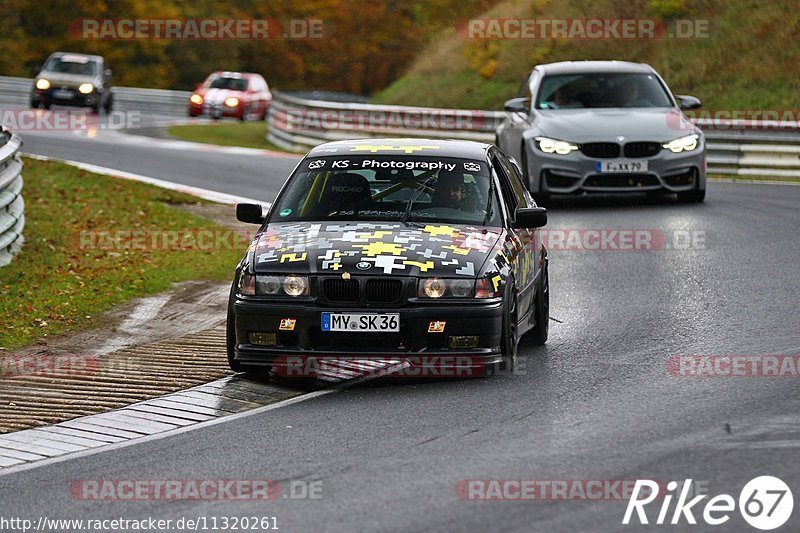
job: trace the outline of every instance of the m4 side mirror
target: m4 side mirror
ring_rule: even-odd
[[[508,112],[516,112],[523,113],[527,114],[529,112],[530,100],[527,98],[521,97],[523,98],[514,98],[506,101],[504,105],[504,109]]]
[[[679,107],[683,110],[690,110],[700,108],[702,104],[701,100],[693,96],[687,95],[675,95],[679,103]]]

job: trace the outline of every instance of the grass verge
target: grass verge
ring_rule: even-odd
[[[0,348],[11,349],[31,343],[43,337],[96,325],[96,317],[113,306],[133,298],[168,290],[173,282],[192,280],[223,280],[230,277],[247,244],[244,238],[230,238],[221,245],[201,246],[202,242],[190,240],[201,232],[226,232],[224,227],[181,209],[181,204],[207,203],[194,197],[145,184],[94,174],[60,163],[26,159],[24,163],[26,213],[25,246],[10,265],[0,269]],[[169,245],[168,236],[180,235],[179,244]],[[144,236],[140,243],[133,236]]]
[[[649,63],[661,74],[676,94],[693,94],[705,103],[700,111],[745,110],[796,110],[800,76],[800,63],[794,43],[797,30],[796,2],[785,0],[766,2],[732,2],[721,0],[694,2],[687,0],[650,0],[646,2],[622,2],[615,0],[502,0],[476,19],[531,19],[545,21],[568,21],[592,19],[615,20],[657,20],[673,31],[679,21],[702,24],[691,38],[667,38],[637,40],[615,39],[549,38],[531,39],[469,38],[453,30],[441,34],[440,38],[422,48],[406,73],[374,97],[376,103],[479,109],[501,109],[505,100],[516,96],[520,83],[536,64],[567,60],[613,59]]]
[[[169,127],[167,131],[169,135],[178,139],[188,141],[200,143],[261,149],[284,152],[288,151],[266,140],[267,127],[265,122],[259,121],[249,122],[225,122],[206,124],[176,125]]]

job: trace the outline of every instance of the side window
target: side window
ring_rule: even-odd
[[[498,153],[498,157],[500,160],[509,177],[510,184],[514,194],[518,201],[523,207],[527,207],[526,196],[525,192],[526,190],[521,177],[515,165],[508,160],[504,154]]]
[[[500,191],[508,210],[508,216],[510,220],[514,219],[515,213],[518,206],[517,196],[510,184],[509,170],[502,163],[497,156],[492,156],[492,164],[500,182],[501,189]]]

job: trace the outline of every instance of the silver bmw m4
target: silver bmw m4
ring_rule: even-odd
[[[701,101],[691,96],[673,95],[664,81],[650,65],[615,61],[577,61],[538,65],[524,81],[517,97],[506,102],[507,117],[497,130],[496,143],[504,152],[518,159],[526,174],[530,191],[539,200],[558,194],[631,192],[676,193],[680,201],[701,203],[705,197],[706,181],[705,139],[702,131],[688,120],[681,110],[698,108]]]

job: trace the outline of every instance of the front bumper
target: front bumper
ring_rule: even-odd
[[[637,159],[647,162],[647,170],[640,173],[598,173],[598,162],[614,160],[594,158],[585,155],[578,150],[566,155],[548,154],[530,146],[526,149],[533,151],[528,158],[531,191],[555,194],[578,194],[584,192],[610,193],[619,192],[647,192],[651,191],[682,192],[700,189],[704,191],[706,184],[706,166],[704,145],[691,152],[674,153],[664,150],[653,156]]]
[[[84,107],[95,107],[98,103],[100,99],[100,93],[94,91],[88,94],[80,93],[77,89],[53,88],[45,90],[35,89],[31,92],[31,103],[35,106],[40,104],[47,105],[60,105]]]
[[[403,360],[414,366],[437,366],[443,369],[454,367],[486,368],[501,361],[502,299],[496,298],[483,302],[454,305],[446,303],[409,304],[401,307],[327,307],[312,301],[298,302],[280,302],[237,298],[234,304],[236,338],[235,349],[235,360],[247,366],[275,366],[295,365],[308,359],[373,360]],[[332,332],[322,331],[322,312],[365,313],[399,313],[400,333]],[[450,336],[478,336],[477,346],[473,348],[450,348]],[[250,343],[252,333],[275,333],[275,344],[268,346]],[[430,322],[445,321],[444,331],[440,333],[428,333]],[[293,331],[280,331],[282,319],[295,319]]]
[[[227,106],[223,103],[213,103],[203,102],[200,114],[207,115],[214,118],[227,117],[241,118],[243,111],[241,104],[234,107]]]

